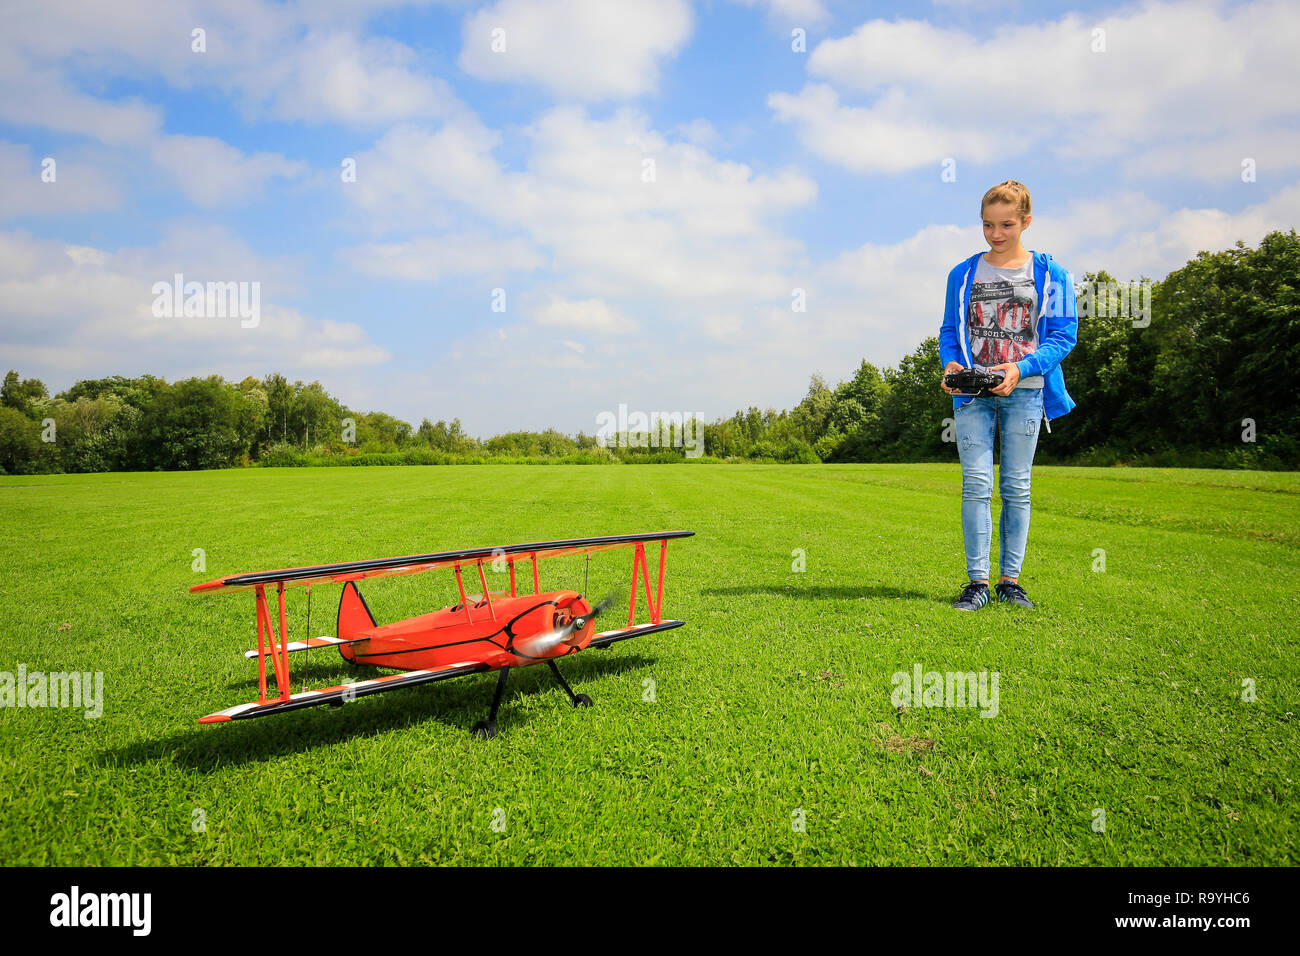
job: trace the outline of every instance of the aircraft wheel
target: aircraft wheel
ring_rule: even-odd
[[[496,734],[496,725],[495,721],[479,721],[473,728],[471,732],[475,738],[484,739],[492,739]]]
[[[573,703],[575,707],[581,707],[586,708],[592,706],[592,701],[590,697],[584,694],[577,694]]]

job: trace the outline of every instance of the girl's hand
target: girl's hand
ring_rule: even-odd
[[[990,372],[1004,371],[1005,375],[1001,384],[990,389],[990,394],[1001,396],[1009,396],[1019,382],[1021,375],[1017,365],[1013,363],[1007,363],[994,366],[990,368]]]
[[[943,375],[944,375],[964,369],[960,362],[953,361],[948,363],[944,370]],[[940,385],[942,389],[950,394],[954,394],[953,390],[945,384],[943,376],[941,376]]]

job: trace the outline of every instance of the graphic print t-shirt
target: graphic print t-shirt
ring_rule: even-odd
[[[1017,362],[1037,349],[1036,321],[1038,310],[1037,296],[1033,276],[1033,259],[1031,255],[1021,267],[1002,267],[990,265],[982,255],[978,261],[971,291],[968,318],[972,362],[975,368],[984,370],[1000,364]],[[1043,376],[1023,376],[1017,388],[1043,388]]]

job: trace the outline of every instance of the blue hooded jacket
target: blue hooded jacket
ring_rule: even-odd
[[[1044,376],[1043,404],[1045,417],[1049,420],[1067,413],[1076,405],[1066,389],[1060,363],[1076,344],[1078,320],[1075,292],[1071,275],[1048,254],[1030,250],[1039,306],[1036,350],[1017,363],[1022,377],[1040,374]],[[948,274],[945,313],[939,336],[940,363],[944,367],[955,361],[967,368],[972,367],[970,338],[967,326],[968,304],[980,252],[961,263]],[[975,397],[954,395],[954,411]]]

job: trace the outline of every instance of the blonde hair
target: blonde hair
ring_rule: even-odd
[[[1011,203],[1015,209],[1018,218],[1023,219],[1031,214],[1031,199],[1029,191],[1022,183],[1014,180],[1007,180],[988,190],[981,201],[981,219],[988,204],[1004,202]]]

